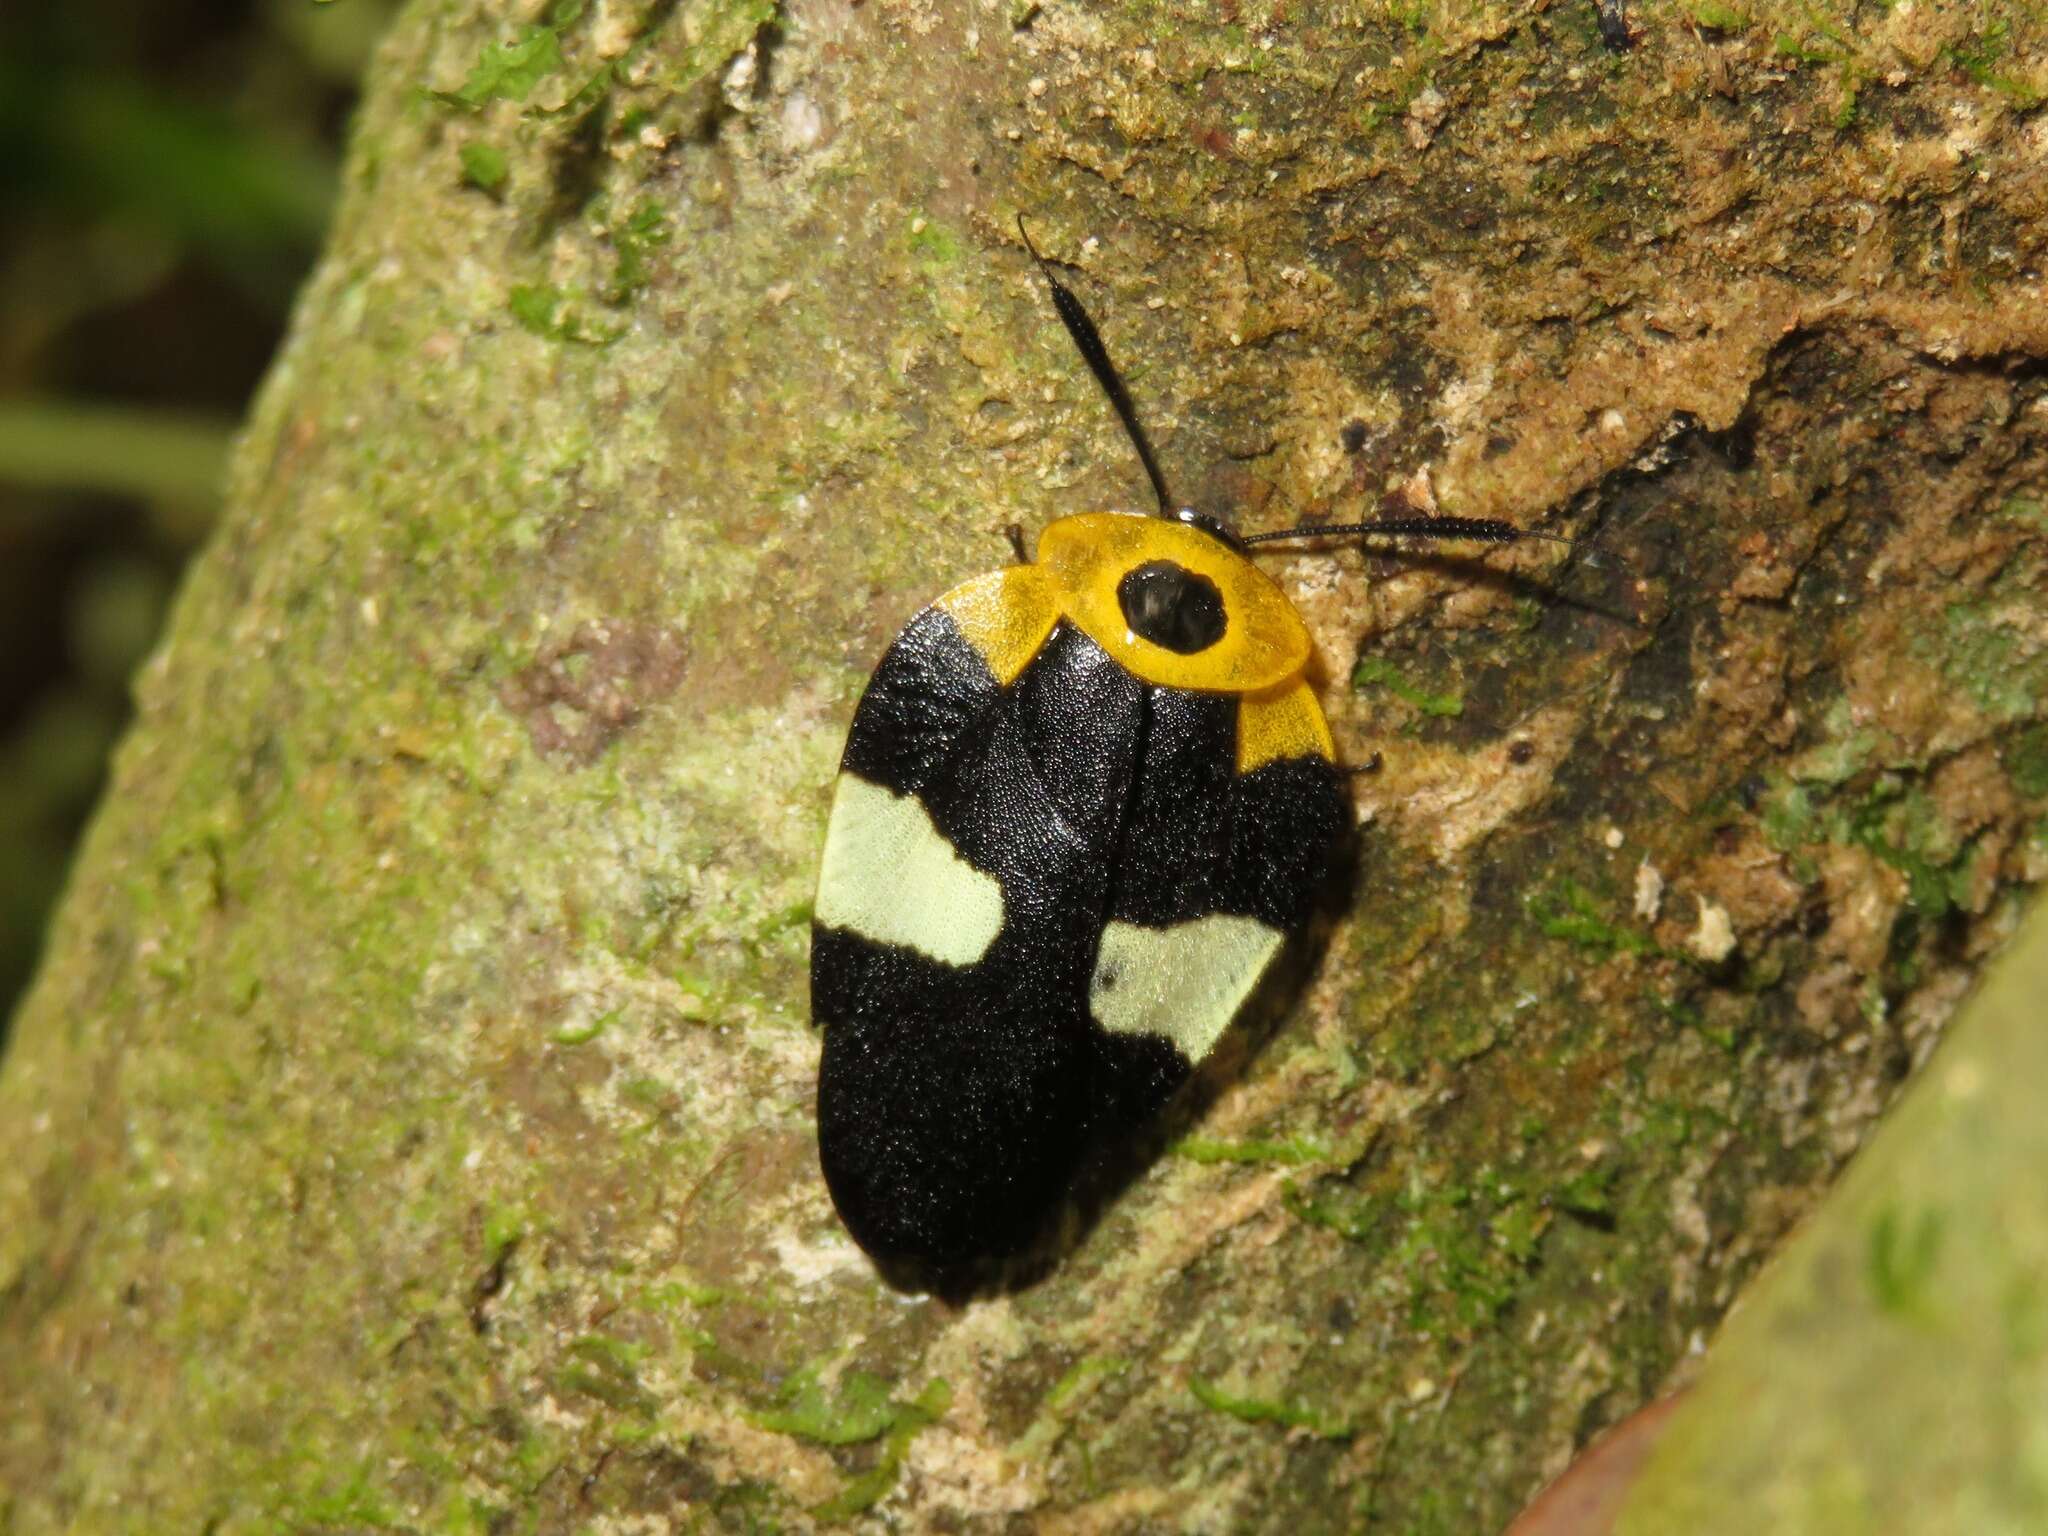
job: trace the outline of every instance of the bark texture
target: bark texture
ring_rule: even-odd
[[[2038,12],[1991,6],[1632,6],[1626,51],[1582,3],[1200,5],[658,0],[508,16],[478,0],[418,0],[380,53],[332,240],[235,461],[227,519],[188,581],[0,1082],[0,1530],[952,1530],[1493,1530],[1590,1435],[1651,1395],[1856,1146],[2046,869],[2048,158]],[[1183,497],[1256,527],[1430,505],[1572,533],[1627,564],[1300,553],[1273,561],[1316,634],[1341,751],[1382,767],[1354,784],[1364,837],[1353,903],[1286,1021],[1041,1285],[959,1308],[891,1293],[837,1228],[814,1167],[805,921],[828,781],[865,672],[921,602],[1005,557],[1001,527],[1142,497],[1137,469],[1046,307],[1013,232],[1020,209],[1101,316]]]

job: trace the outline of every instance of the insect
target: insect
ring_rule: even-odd
[[[1022,1256],[1045,1238],[1091,1158],[1153,1119],[1217,1044],[1290,939],[1304,931],[1351,825],[1331,733],[1309,680],[1310,637],[1282,589],[1248,558],[1255,543],[1359,534],[1510,541],[1539,536],[1493,520],[1427,517],[1239,536],[1217,520],[1174,503],[1093,321],[1032,244],[1018,223],[1062,321],[1123,424],[1158,498],[1159,515],[1091,511],[1054,520],[1018,564],[966,580],[915,616],[888,649],[856,709],[834,790],[814,910],[811,1004],[823,1037],[817,1096],[820,1160],[844,1225],[886,1272],[938,1283]]]

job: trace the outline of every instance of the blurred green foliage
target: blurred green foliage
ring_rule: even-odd
[[[128,682],[155,639],[180,570],[213,518],[222,463],[234,426],[282,330],[293,294],[316,251],[336,186],[341,141],[361,69],[397,0],[36,0],[0,7],[0,1039],[33,967],[50,907],[129,710]]]

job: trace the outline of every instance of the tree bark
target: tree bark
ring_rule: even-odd
[[[226,519],[187,583],[0,1078],[0,1531],[676,1527],[1457,1532],[1496,1529],[1585,1439],[1653,1395],[1864,1135],[2044,871],[2048,378],[2040,20],[1976,7],[1637,6],[1618,52],[1589,4],[1138,7],[683,0],[564,6],[516,25],[476,0],[419,0],[380,52],[333,237],[235,459]],[[1003,525],[1144,500],[1138,468],[1052,317],[1013,230],[1020,210],[1103,324],[1182,498],[1255,528],[1429,506],[1571,534],[1602,556],[1297,553],[1271,561],[1316,635],[1339,749],[1352,763],[1363,838],[1353,898],[1288,1018],[1040,1284],[959,1307],[892,1293],[838,1228],[814,1166],[805,923],[828,783],[865,673],[918,605],[1006,557]]]

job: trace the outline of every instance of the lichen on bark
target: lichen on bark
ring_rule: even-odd
[[[0,1080],[0,1530],[813,1528],[1496,1529],[1577,1444],[1651,1395],[1863,1136],[2044,869],[2048,354],[2039,18],[1982,7],[1632,6],[1633,49],[1607,48],[1590,4],[1138,6],[569,2],[513,22],[473,0],[419,0],[381,50],[332,240],[237,455],[224,525],[187,583]],[[868,667],[920,602],[1005,558],[1001,528],[1140,497],[1136,469],[1046,311],[1012,228],[1020,210],[1101,316],[1183,497],[1256,527],[1424,504],[1571,533],[1608,557],[1297,554],[1273,562],[1316,636],[1340,750],[1362,763],[1358,888],[1289,1020],[1043,1283],[961,1308],[892,1294],[838,1229],[815,1173],[803,972],[811,874],[838,742]]]

